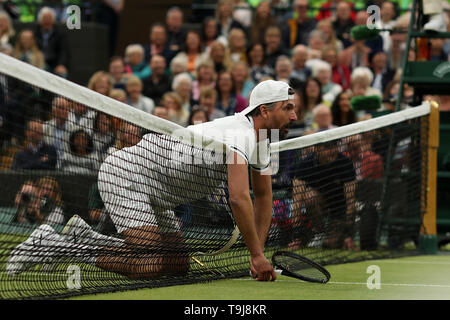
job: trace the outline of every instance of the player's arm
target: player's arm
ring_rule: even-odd
[[[231,157],[232,161],[228,165],[228,178],[229,200],[230,205],[233,212],[234,218],[248,248],[250,252],[252,267],[257,275],[257,280],[266,280],[275,279],[276,275],[270,262],[266,259],[257,230],[255,222],[253,203],[250,196],[249,187],[248,167],[247,163],[242,156],[232,151]]]
[[[255,221],[257,233],[260,240],[261,247],[264,248],[267,237],[270,227],[272,216],[272,203],[273,199],[271,178],[271,174],[265,174],[259,171],[251,170],[252,188],[255,200],[254,203],[254,207]]]

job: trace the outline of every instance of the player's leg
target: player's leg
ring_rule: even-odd
[[[140,227],[128,229],[122,232],[125,243],[123,247],[104,248],[101,255],[97,257],[95,265],[105,270],[122,274],[130,278],[142,279],[145,278],[155,278],[160,276],[163,262],[161,253],[157,253],[157,248],[161,248],[161,238],[159,235],[158,227],[154,226],[140,226]]]
[[[155,214],[158,224],[162,243],[164,247],[163,251],[166,252],[163,259],[163,267],[162,272],[169,274],[185,274],[189,268],[189,258],[187,245],[180,228],[180,223],[173,210],[167,209],[169,210],[156,210]]]
[[[180,231],[177,220],[172,210],[158,210],[155,212],[147,203],[145,206],[146,213],[140,213],[135,211],[132,215],[126,218],[122,217],[119,230],[122,230],[124,225],[133,225],[135,223],[131,217],[139,217],[141,225],[125,229],[121,231],[121,235],[124,241],[124,246],[111,248],[103,250],[104,254],[98,257],[96,261],[97,266],[107,270],[123,274],[131,278],[154,278],[164,275],[179,275],[184,274],[188,271],[189,263],[185,242]],[[112,219],[118,221],[117,214]],[[135,199],[139,195],[134,195]]]
[[[80,258],[84,262],[92,264],[105,270],[122,274],[132,278],[155,278],[162,275],[177,274],[185,274],[189,266],[189,261],[181,231],[166,229],[164,233],[160,233],[160,227],[153,225],[141,226],[124,230],[121,234],[121,238],[117,238],[100,234],[96,232],[78,216],[74,216],[69,220],[60,237],[54,231],[47,235],[44,239],[48,238],[58,242],[57,250],[43,249],[39,250],[43,252],[57,251],[56,256],[63,257]],[[36,259],[32,261],[38,264],[41,259]],[[34,253],[40,251],[35,247]],[[162,225],[167,227],[167,223]]]
[[[61,258],[74,258],[101,268],[105,270],[123,274],[131,278],[155,278],[162,275],[177,274],[185,274],[189,266],[189,261],[180,231],[160,233],[158,226],[143,226],[127,229],[122,232],[122,239],[103,235],[96,232],[78,216],[73,216],[60,236],[51,226],[43,224],[32,233],[28,239],[16,247],[11,253],[6,266],[6,270],[9,275],[16,275],[28,269],[37,264],[48,263],[53,263]]]
[[[66,236],[59,235],[50,225],[41,225],[32,233],[28,239],[12,250],[5,269],[9,275],[16,275],[38,264],[53,264],[61,258],[70,258],[79,260],[83,262],[97,266],[105,270],[120,273],[133,278],[155,278],[161,274],[167,261],[163,259],[163,254],[157,252],[156,248],[161,248],[162,241],[158,234],[157,227],[151,226],[127,230],[124,234],[125,240],[117,239],[112,241],[96,238],[95,233],[83,220],[79,218],[73,221],[66,230]],[[94,244],[104,244],[99,246]]]
[[[123,239],[114,238],[97,233],[79,217],[75,216],[71,219],[66,227],[62,236],[57,234],[50,226],[43,225],[36,229],[28,239],[13,250],[9,259],[7,268],[11,274],[17,274],[36,264],[63,257],[81,258],[85,262],[95,264],[107,270],[114,271],[134,277],[154,277],[164,273],[183,272],[187,269],[188,262],[182,246],[184,242],[178,229],[172,227],[176,226],[173,212],[161,213],[162,218],[156,217],[150,205],[149,194],[145,187],[129,179],[126,167],[121,170],[120,162],[114,163],[116,157],[110,157],[102,166],[99,175],[99,190],[106,207],[119,233],[123,234]],[[163,233],[158,227],[158,218],[163,227]],[[162,249],[173,248],[170,252]],[[180,251],[183,258],[179,261]]]
[[[120,273],[133,278],[154,278],[164,274],[183,273],[187,270],[188,259],[179,257],[185,257],[184,242],[181,235],[175,215],[169,210],[158,210],[158,215],[150,204],[150,197],[151,191],[148,186],[131,181],[127,176],[121,176],[116,166],[110,166],[106,163],[102,165],[99,175],[99,191],[108,212],[116,228],[124,242],[124,246],[115,246],[102,250],[102,254],[97,257],[96,262],[97,266],[109,271]]]

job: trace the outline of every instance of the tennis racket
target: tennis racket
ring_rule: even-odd
[[[203,252],[199,251],[194,253],[194,255],[205,256],[212,256],[220,254],[228,250],[237,240],[240,234],[239,228],[236,225],[228,242],[221,248],[215,251],[209,252]]]
[[[273,254],[272,259],[272,263],[274,267],[277,274],[279,274],[299,279],[305,281],[319,283],[327,283],[330,278],[330,273],[323,267],[317,263],[305,257],[295,253],[286,251],[278,251]]]
[[[191,257],[195,262],[203,267],[210,272],[215,275],[219,275],[223,277],[226,277],[218,270],[211,269],[203,263],[198,259],[197,260],[196,256],[212,256],[220,254],[228,250],[237,240],[240,234],[239,228],[236,225],[229,240],[223,247],[215,251],[209,252],[204,252],[198,251],[194,253]]]

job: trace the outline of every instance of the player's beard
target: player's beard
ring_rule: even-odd
[[[270,142],[275,142],[280,141],[286,139],[289,131],[290,122],[280,128],[272,129],[268,129],[268,137]]]
[[[287,123],[287,124],[281,127],[279,131],[279,139],[282,140],[286,139],[289,132],[290,123]]]

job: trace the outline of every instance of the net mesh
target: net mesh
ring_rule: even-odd
[[[280,170],[274,178],[274,190],[275,198],[272,237],[291,248],[298,248],[302,253],[323,264],[345,262],[355,259],[365,259],[390,255],[395,251],[399,252],[409,245],[413,247],[417,244],[424,204],[423,171],[427,165],[424,158],[426,135],[424,128],[424,118],[416,118],[392,125],[303,148],[280,152]],[[349,251],[341,251],[342,247]]]
[[[177,128],[167,121],[150,116],[63,80],[19,64],[17,68],[24,68],[23,76],[12,76],[5,66],[0,66],[1,141],[0,230],[0,299],[32,298],[52,298],[91,293],[173,285],[248,275],[249,265],[248,251],[236,227],[228,200],[226,148],[211,149],[181,139],[173,130]],[[278,143],[272,154],[273,218],[266,245],[267,256],[280,249],[297,252],[323,265],[415,254],[426,201],[427,115],[395,120],[388,125],[339,136],[306,143],[300,138],[289,144]],[[33,80],[45,75],[48,79],[39,85]],[[71,89],[63,92],[59,88]]]

